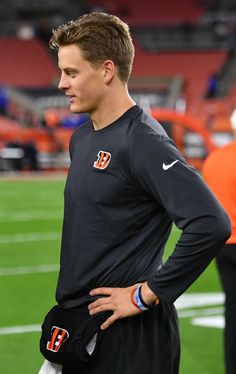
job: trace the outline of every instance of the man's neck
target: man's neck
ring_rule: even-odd
[[[108,126],[114,122],[124,114],[130,108],[135,105],[135,103],[130,96],[127,90],[120,92],[116,92],[115,95],[107,95],[107,96],[97,110],[90,114],[93,124],[95,131],[100,130]]]

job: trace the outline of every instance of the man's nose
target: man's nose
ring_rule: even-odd
[[[68,88],[69,84],[67,77],[63,74],[61,74],[60,80],[58,86],[59,89],[66,90],[64,89]]]

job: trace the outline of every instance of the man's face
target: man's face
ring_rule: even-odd
[[[58,64],[61,71],[61,78],[58,87],[64,90],[65,94],[69,97],[70,107],[71,112],[76,113],[87,113],[91,114],[99,109],[99,106],[102,99],[105,88],[104,79],[104,72],[103,65],[97,68],[91,65],[88,61],[83,58],[83,54],[78,46],[74,44],[60,47],[58,53]]]

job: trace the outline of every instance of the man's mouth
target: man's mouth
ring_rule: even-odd
[[[72,103],[75,101],[76,97],[75,95],[67,95],[69,99],[69,102]]]

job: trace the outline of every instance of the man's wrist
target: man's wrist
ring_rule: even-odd
[[[158,304],[159,302],[159,298],[150,288],[147,283],[146,281],[143,285],[142,283],[141,291],[140,289],[141,296],[145,304],[149,305]]]

